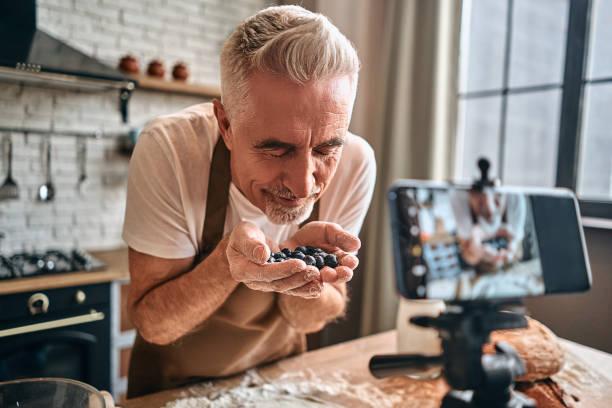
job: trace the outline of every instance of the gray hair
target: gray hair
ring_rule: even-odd
[[[253,72],[265,72],[281,75],[298,84],[303,84],[313,80],[347,76],[351,79],[354,94],[356,90],[359,61],[356,51],[350,42],[324,15],[311,12],[299,6],[274,6],[262,10],[240,23],[223,45],[220,58],[221,68],[221,88],[222,100],[229,116],[241,110],[240,106],[245,103],[248,93],[248,79]]]

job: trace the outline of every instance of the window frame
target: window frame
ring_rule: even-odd
[[[498,170],[500,178],[503,178],[503,167],[505,145],[508,95],[519,93],[556,89],[561,89],[561,104],[555,186],[568,188],[575,192],[577,188],[583,135],[582,122],[583,118],[584,94],[586,85],[601,83],[612,83],[612,78],[585,79],[585,75],[587,66],[590,34],[591,0],[569,0],[568,24],[562,84],[544,84],[509,88],[509,69],[513,24],[514,0],[507,0],[506,30],[502,87],[495,89],[458,93],[457,101],[490,96],[501,96],[501,118],[499,132]],[[593,218],[612,219],[612,200],[598,200],[578,198],[581,214],[585,217]]]

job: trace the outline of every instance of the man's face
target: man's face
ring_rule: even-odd
[[[249,80],[250,92],[246,108],[229,122],[221,104],[215,102],[215,111],[224,140],[231,152],[232,181],[249,200],[266,214],[271,221],[279,224],[301,222],[307,218],[314,203],[326,189],[335,173],[342,152],[354,99],[349,76],[317,81],[303,85],[298,85],[280,77],[256,72]]]
[[[470,191],[469,198],[473,212],[490,223],[492,221],[494,216],[501,214],[503,205],[503,198],[501,194],[497,194],[493,192],[484,190],[486,191],[482,192]]]

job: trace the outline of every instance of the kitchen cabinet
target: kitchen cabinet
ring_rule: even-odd
[[[99,389],[110,389],[110,370],[109,361],[111,337],[110,282],[87,284],[51,289],[37,289],[0,296],[0,308],[3,312],[0,318],[0,381],[37,377],[57,377],[68,378],[88,383]]]

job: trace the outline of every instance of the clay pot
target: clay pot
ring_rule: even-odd
[[[185,63],[181,62],[179,62],[174,65],[172,72],[172,75],[175,80],[182,81],[186,81],[189,75],[189,71],[188,68]]]
[[[133,56],[128,54],[128,55],[121,57],[118,67],[119,70],[125,73],[133,75],[137,75],[140,71],[138,60]]]
[[[159,78],[163,78],[165,74],[165,69],[161,61],[160,61],[156,59],[150,62],[147,68],[147,75]]]

